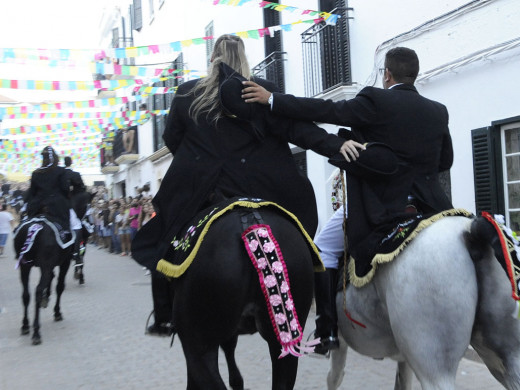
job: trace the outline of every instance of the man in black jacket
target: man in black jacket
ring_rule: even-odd
[[[73,208],[79,219],[82,219],[85,214],[86,210],[86,206],[88,202],[88,195],[86,192],[86,187],[79,172],[75,171],[71,168],[72,162],[71,157],[67,156],[64,158],[64,162],[66,170],[66,177],[69,182],[71,203]]]
[[[450,168],[453,161],[452,142],[448,127],[448,112],[444,105],[421,96],[413,85],[419,71],[419,60],[414,50],[398,47],[386,52],[383,84],[384,89],[369,87],[362,89],[354,99],[335,102],[329,100],[302,98],[276,93],[271,93],[253,82],[245,82],[242,97],[249,103],[257,102],[271,105],[272,112],[293,118],[329,123],[351,127],[351,131],[346,133],[350,139],[341,149],[355,161],[363,151],[363,144],[374,142],[383,143],[391,147],[397,158],[398,168],[396,173],[386,178],[374,178],[349,175],[347,179],[348,218],[347,231],[350,252],[355,256],[358,249],[368,247],[382,226],[388,225],[402,217],[409,200],[413,199],[418,210],[425,214],[436,213],[453,207],[441,186],[438,177],[439,173]],[[330,335],[330,343],[324,343],[333,347],[337,344],[334,301],[329,294],[325,294],[323,305],[317,301],[317,335],[323,339]],[[330,284],[334,281],[337,269],[328,269],[325,274],[316,274],[316,290],[331,291]],[[356,263],[356,274],[367,274],[371,264],[365,264],[366,268],[359,270]],[[326,323],[320,326],[319,319]],[[339,223],[336,229],[342,229]],[[319,306],[326,306],[322,311]]]
[[[44,214],[51,221],[59,226],[59,230],[64,232],[69,230],[69,216],[70,202],[68,196],[68,182],[66,178],[66,173],[64,168],[58,165],[59,157],[53,148],[48,146],[41,152],[42,158],[42,166],[32,172],[30,187],[26,194],[27,210],[28,217],[32,218],[40,214]]]
[[[74,273],[75,278],[79,279],[80,284],[84,284],[83,264],[83,260],[80,254],[81,241],[83,241],[82,226],[81,220],[85,215],[89,198],[80,173],[71,169],[72,161],[71,157],[67,156],[64,159],[65,169],[65,173],[70,190],[69,195],[71,201],[70,218],[70,225],[76,234],[76,238],[74,246],[73,258],[75,262]]]

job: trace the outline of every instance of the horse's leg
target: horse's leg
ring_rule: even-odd
[[[23,287],[22,299],[24,306],[24,316],[22,325],[21,330],[21,334],[25,335],[30,333],[30,330],[28,316],[28,309],[30,301],[29,278],[31,266],[32,265],[22,264],[20,266],[20,276]]]
[[[478,298],[476,278],[473,264],[466,251],[461,237],[455,236],[444,241],[442,245],[437,242],[428,242],[419,238],[412,242],[390,267],[380,267],[376,276],[377,289],[384,295],[391,327],[398,349],[412,368],[420,382],[423,390],[451,390],[455,388],[455,383],[457,368],[470,342]],[[424,253],[433,254],[428,260],[424,260]],[[458,283],[445,283],[455,277]],[[434,268],[437,276],[432,278],[431,273]],[[441,302],[443,311],[438,310]],[[415,283],[408,283],[412,278]]]
[[[334,390],[338,389],[342,382],[345,374],[345,368],[348,349],[348,345],[340,334],[339,337],[340,345],[338,349],[332,349],[330,352],[330,366],[329,371],[327,377],[327,386],[328,390]]]
[[[51,270],[50,277],[48,280],[48,284],[43,286],[42,291],[42,299],[40,305],[41,308],[47,308],[50,299],[51,291],[51,287],[52,281],[55,275],[53,270]]]
[[[45,294],[48,299],[48,292],[53,275],[53,268],[41,267],[41,276],[40,281],[36,288],[35,299],[35,316],[33,324],[33,332],[32,341],[33,345],[41,344],[41,336],[39,330],[40,329],[39,318],[40,307]]]
[[[294,388],[297,373],[298,363],[298,358],[294,356],[288,355],[282,358],[279,358],[281,351],[280,343],[275,339],[274,342],[268,342],[272,365],[272,390],[289,390]]]
[[[190,342],[183,342],[183,337],[179,335],[183,348],[184,354],[186,359],[188,378],[187,390],[204,390],[208,389],[221,390],[228,390],[219,373],[218,360],[218,345],[200,345],[196,346]]]
[[[66,255],[65,259],[59,268],[59,272],[58,279],[56,287],[56,294],[57,292],[56,303],[54,309],[54,317],[55,321],[59,321],[63,320],[63,318],[60,309],[61,296],[65,288],[65,281],[66,275],[70,265],[70,257]]]
[[[221,347],[225,355],[228,368],[229,378],[229,384],[233,390],[244,390],[244,381],[239,369],[236,363],[235,356],[235,352],[238,340],[238,334],[233,336],[230,340],[221,344]]]
[[[505,273],[496,260],[490,253],[489,248],[485,248],[480,253],[484,254],[483,259],[475,263],[479,286],[479,304],[473,331],[471,343],[494,377],[507,389],[520,389],[520,322],[511,315],[515,309],[515,302],[511,297],[511,289],[510,284]]]
[[[283,358],[279,358],[282,348],[274,332],[266,306],[263,304],[260,310],[257,324],[260,335],[267,341],[269,348],[272,366],[272,390],[289,390],[294,388],[297,374],[298,362],[298,358],[289,354]],[[295,303],[296,311],[302,330],[306,321],[311,303],[312,296],[312,278],[308,282],[308,289],[311,293],[309,296],[301,296],[298,292],[302,286],[298,286],[299,283],[306,283],[305,277],[298,278],[289,276],[294,303]]]
[[[394,390],[412,390],[413,371],[409,364],[406,362],[398,362]]]
[[[82,244],[80,245],[85,245],[82,249],[80,246],[78,257],[78,260],[75,266],[76,267],[79,281],[79,284],[83,284],[85,283],[84,278],[84,274],[83,270],[84,266],[84,260],[85,252],[86,248],[85,248],[86,244]]]

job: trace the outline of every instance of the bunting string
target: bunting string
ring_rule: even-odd
[[[137,95],[126,97],[122,97],[95,99],[83,101],[75,101],[54,103],[16,106],[12,106],[0,107],[0,120],[4,119],[5,116],[9,115],[24,114],[36,112],[57,111],[68,109],[84,109],[89,108],[112,107],[120,106],[129,103],[140,102],[144,102],[148,99],[149,95],[162,94],[171,94],[175,92],[177,88],[144,87],[145,90],[150,91],[145,94]],[[141,87],[137,90],[141,91]]]
[[[169,54],[179,52],[192,46],[205,44],[209,40],[213,40],[214,36],[206,36],[197,38],[176,41],[164,44],[157,44],[144,46],[116,48],[98,51],[86,50],[64,49],[24,49],[0,48],[0,61],[6,61],[6,59],[23,58],[35,60],[59,60],[63,61],[73,59],[87,59],[92,62],[92,57],[97,63],[106,59],[117,59],[133,58],[157,54]],[[306,20],[301,20],[291,23],[268,27],[237,32],[231,34],[239,36],[244,39],[258,39],[268,36],[274,36],[275,31],[292,31],[293,27],[300,24],[317,24],[325,21],[329,24],[335,24],[337,19],[332,18],[332,15],[326,20],[322,17]]]
[[[147,115],[161,116],[168,114],[169,110],[142,110],[140,111],[109,111],[87,112],[70,112],[66,113],[62,112],[56,112],[48,113],[50,112],[34,113],[22,113],[6,115],[5,114],[4,119],[44,119],[65,118],[69,119],[80,118],[118,118],[123,117],[129,119],[139,119]]]
[[[139,77],[156,78],[160,76],[175,76],[175,78],[181,78],[192,73],[202,73],[197,70],[180,69],[162,68],[164,69],[155,68],[151,68],[140,66],[120,65],[116,63],[111,63],[95,62],[90,64],[91,73],[109,75],[118,75]]]
[[[135,125],[140,125],[149,120],[150,116],[146,116],[136,120],[129,120],[125,118],[119,118],[101,119],[73,122],[49,124],[34,126],[23,126],[7,128],[2,129],[2,135],[5,136],[9,135],[43,133],[50,133],[64,129],[72,129],[84,126],[88,126],[102,131],[112,129],[124,128]]]
[[[171,77],[160,77],[162,78],[142,79],[114,80],[73,81],[58,81],[36,80],[20,80],[0,79],[0,88],[20,89],[39,90],[46,90],[50,91],[61,90],[113,90],[125,87],[154,83],[168,80]]]
[[[301,15],[318,16],[326,21],[331,24],[335,24],[340,15],[327,12],[304,9],[292,6],[285,5],[277,3],[265,1],[251,0],[213,0],[213,5],[218,5],[241,6],[254,2],[259,3],[259,8],[270,9],[280,12],[284,11],[288,11],[294,13],[298,11]]]

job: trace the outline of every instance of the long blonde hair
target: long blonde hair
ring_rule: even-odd
[[[241,38],[237,36],[225,34],[221,36],[216,40],[212,56],[212,61],[208,70],[208,76],[200,80],[196,85],[192,92],[195,98],[190,107],[189,114],[196,123],[199,116],[205,113],[209,122],[216,122],[222,115],[218,94],[219,88],[219,64],[223,62],[249,80],[251,75],[249,65],[246,57],[244,44]]]

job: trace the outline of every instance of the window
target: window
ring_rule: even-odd
[[[154,19],[154,0],[149,0],[149,16],[150,24]]]
[[[502,144],[502,160],[504,184],[504,196],[506,215],[506,223],[514,231],[520,234],[520,122],[502,126],[501,132]]]
[[[520,234],[520,116],[493,122],[491,126],[473,130],[472,135],[474,171],[475,198],[477,215],[482,211],[486,211],[492,214],[500,214],[505,216],[507,225],[516,232]]]
[[[345,0],[336,0],[332,1],[322,2],[321,6],[330,8],[334,2],[335,9],[327,9],[327,12],[342,15],[337,21],[336,25],[328,25],[324,22],[319,23],[314,25],[302,33],[302,46],[305,92],[305,96],[315,96],[319,94],[343,85],[352,85],[351,75],[348,12],[349,8],[345,8]]]
[[[142,9],[141,0],[133,0],[133,27],[136,31],[140,31],[142,28]]]
[[[119,48],[119,43],[120,39],[119,34],[119,28],[113,28],[112,31],[112,47],[115,48]]]
[[[161,149],[165,145],[162,137],[165,129],[167,116],[163,115],[156,115],[152,117],[153,123],[154,151]],[[170,109],[174,94],[157,94],[149,97],[149,102],[152,110],[161,110]],[[180,77],[184,74],[180,72],[173,75],[173,78],[160,82],[154,83],[153,87],[175,87],[181,84],[184,80]],[[180,70],[184,69],[183,59],[183,55],[181,52],[178,57],[173,62],[171,68],[175,70]]]
[[[162,115],[153,115],[152,119],[153,121],[154,147],[154,151],[158,150],[164,146],[164,141],[162,137],[164,132],[166,121],[166,117]],[[152,105],[152,110],[165,110],[165,94],[154,94],[156,95],[150,96],[150,98]],[[153,87],[164,87],[166,82],[161,81],[153,84]]]

